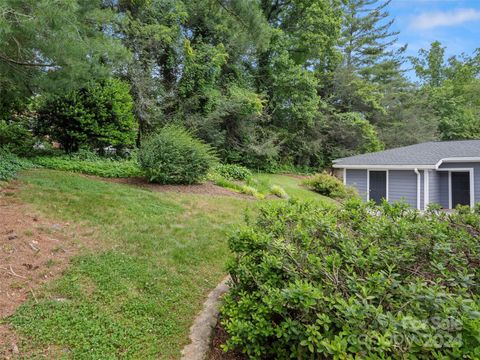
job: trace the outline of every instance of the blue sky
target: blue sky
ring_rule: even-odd
[[[472,54],[476,48],[480,48],[480,0],[392,0],[388,10],[396,19],[394,29],[400,31],[399,38],[399,44],[408,43],[407,55],[417,55],[419,48],[428,48],[432,41],[437,40],[447,47],[446,52],[447,56],[463,53]]]

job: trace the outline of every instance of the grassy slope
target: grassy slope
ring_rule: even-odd
[[[38,353],[48,353],[49,357],[101,359],[118,358],[176,358],[185,343],[192,320],[200,309],[206,294],[224,277],[224,267],[228,252],[226,234],[232,225],[242,221],[245,208],[255,208],[258,202],[230,197],[215,197],[189,194],[155,193],[122,185],[109,183],[57,171],[39,170],[26,173],[21,178],[24,184],[20,196],[23,201],[34,204],[38,210],[48,216],[74,222],[95,230],[92,235],[102,250],[88,252],[75,258],[71,267],[63,277],[42,290],[37,296],[38,304],[32,300],[23,305],[9,321],[28,341],[27,347]],[[291,195],[318,198],[317,195],[298,188],[296,179],[275,175],[274,183],[283,186]],[[266,182],[269,176],[260,175]]]
[[[255,179],[257,183],[257,186],[261,192],[268,192],[268,189],[273,185],[278,185],[282,187],[287,193],[291,197],[302,199],[304,200],[321,201],[329,203],[334,203],[334,200],[315,193],[301,186],[302,179],[286,175],[276,174],[255,174]]]

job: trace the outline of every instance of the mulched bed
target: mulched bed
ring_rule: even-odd
[[[210,352],[207,355],[206,360],[244,360],[249,358],[245,355],[238,351],[232,351],[224,352],[221,347],[227,340],[229,336],[219,321],[218,321],[212,335]]]

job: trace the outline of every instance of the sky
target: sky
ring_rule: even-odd
[[[417,55],[420,48],[428,49],[431,42],[438,40],[446,47],[446,56],[457,55],[463,52],[472,55],[476,48],[480,48],[480,0],[392,0],[387,11],[396,18],[393,29],[401,32],[398,36],[400,44],[408,43],[407,55]]]

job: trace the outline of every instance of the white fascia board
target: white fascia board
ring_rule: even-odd
[[[480,162],[480,157],[455,157],[451,158],[446,158],[439,160],[435,166],[435,169],[438,169],[443,163],[454,162]]]
[[[386,169],[393,170],[403,170],[426,169],[435,169],[435,165],[350,165],[334,164],[333,166],[334,168],[355,169],[371,169],[388,170]]]

